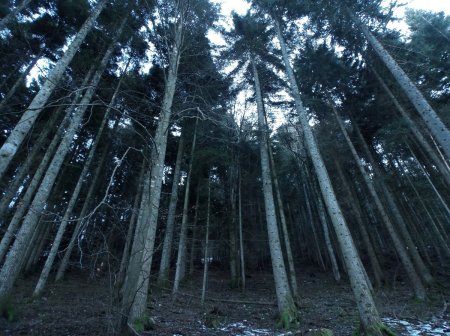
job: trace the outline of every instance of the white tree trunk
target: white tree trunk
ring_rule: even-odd
[[[17,268],[24,256],[25,248],[35,228],[37,219],[44,208],[65,157],[69,150],[75,134],[81,126],[83,116],[94,94],[103,72],[106,67],[114,48],[114,42],[106,52],[91,81],[91,85],[87,90],[80,103],[80,105],[74,112],[71,118],[70,123],[48,169],[32,202],[14,243],[7,256],[4,264],[0,272],[0,298],[8,295],[11,290],[20,270]]]
[[[0,178],[2,177],[23,141],[33,126],[37,118],[47,102],[66,70],[66,69],[83,42],[86,36],[90,31],[107,2],[107,0],[100,0],[71,43],[62,57],[48,75],[46,80],[38,92],[5,142],[0,149]]]
[[[173,98],[175,94],[178,70],[181,53],[183,39],[184,19],[184,13],[180,13],[178,20],[175,26],[174,41],[169,57],[169,66],[162,106],[159,118],[159,122],[154,139],[154,148],[152,151],[150,175],[151,194],[149,202],[150,212],[145,224],[138,232],[145,239],[142,251],[142,255],[137,272],[139,272],[138,281],[127,284],[128,291],[135,293],[133,302],[129,310],[127,306],[130,303],[124,302],[122,307],[128,311],[128,322],[132,324],[146,313],[149,281],[157,222],[161,195],[161,189],[164,171],[164,161],[166,153],[167,143],[167,138],[172,108]],[[130,274],[137,270],[131,270]]]
[[[285,67],[290,86],[291,93],[294,98],[296,110],[301,123],[307,149],[312,160],[319,183],[323,198],[332,221],[349,276],[351,285],[357,305],[363,329],[368,330],[379,330],[382,323],[371,294],[369,286],[365,278],[364,271],[348,227],[339,205],[324,163],[309,123],[307,112],[303,105],[292,67],[291,67],[286,45],[278,22],[275,20],[275,27],[278,39],[280,43]]]
[[[190,159],[188,171],[188,175],[186,181],[183,209],[182,220],[180,231],[178,250],[175,275],[173,288],[172,293],[177,294],[179,287],[180,283],[185,276],[186,264],[187,235],[188,223],[188,217],[190,193],[190,188],[194,158],[196,143],[197,135],[198,117],[196,120],[190,155]]]
[[[35,162],[38,154],[45,146],[47,141],[47,137],[53,129],[57,120],[60,116],[63,109],[62,105],[52,116],[40,134],[34,145],[31,150],[27,153],[26,158],[15,175],[14,178],[10,183],[7,190],[3,196],[0,201],[0,227],[5,220],[8,212],[9,205],[17,193],[20,186],[25,184],[24,183],[25,178],[29,173],[32,177],[31,167]],[[0,257],[1,262],[2,257]]]
[[[181,175],[181,166],[184,150],[184,138],[181,133],[179,142],[172,185],[170,201],[168,210],[168,214],[163,246],[158,277],[158,283],[162,286],[166,286],[169,278],[170,258],[171,260],[173,235],[175,223],[179,184]]]
[[[76,204],[79,195],[92,162],[96,153],[96,150],[102,136],[104,128],[109,118],[112,107],[115,103],[120,87],[123,76],[119,81],[119,82],[112,97],[96,135],[95,139],[90,148],[88,156],[84,164],[83,169],[78,179],[78,181],[72,193],[64,215],[60,224],[44,266],[32,296],[39,296],[43,291],[52,267],[64,234],[73,210]],[[118,34],[120,35],[121,31],[119,29]]]
[[[202,289],[201,304],[203,305],[205,300],[206,294],[207,279],[209,260],[209,236],[210,218],[210,214],[211,192],[211,179],[209,175],[208,178],[208,190],[207,209],[206,228],[205,239],[204,262],[204,269],[203,276]]]
[[[272,150],[269,142],[268,147],[272,171],[273,181],[273,185],[278,206],[281,225],[285,247],[289,270],[289,277],[292,293],[295,299],[298,299],[299,297],[296,273],[295,268],[294,258],[292,252],[291,244],[289,236],[289,232],[287,226],[287,222],[284,209],[284,205],[279,184]]]
[[[426,296],[425,289],[404,246],[393,225],[375,189],[373,182],[368,175],[349,137],[341,119],[334,109],[334,112],[340,128],[350,149],[358,168],[364,180],[368,190],[373,199],[388,232],[391,238],[395,248],[409,277],[414,288],[414,292],[417,298],[417,299],[424,300]]]
[[[448,160],[450,159],[450,132],[419,90],[403,70],[365,25],[352,15],[353,20],[359,27],[372,47],[392,74],[418,112],[433,135],[441,146],[446,155]]]
[[[431,146],[425,138],[421,131],[413,120],[401,105],[398,100],[375,69],[372,67],[372,71],[379,82],[383,89],[390,98],[410,129],[412,133],[416,139],[426,152],[431,158],[438,168],[447,183],[448,186],[450,186],[450,170],[446,164],[445,160],[441,160],[441,158],[437,155],[435,150]]]
[[[256,97],[257,106],[259,137],[261,172],[265,209],[266,221],[271,258],[274,279],[277,298],[278,308],[280,314],[285,315],[291,322],[297,320],[297,315],[289,283],[282,252],[276,216],[276,212],[274,200],[268,148],[268,138],[267,134],[268,130],[265,121],[264,112],[264,108],[258,71],[253,57],[250,61],[252,66],[254,83],[254,89]]]

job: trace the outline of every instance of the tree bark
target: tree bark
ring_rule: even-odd
[[[351,15],[352,19],[359,28],[375,51],[394,77],[406,95],[419,113],[432,134],[433,134],[445,153],[448,160],[450,157],[450,132],[419,90],[403,70],[365,25],[352,14]]]
[[[38,153],[45,147],[48,137],[55,125],[57,120],[61,114],[63,107],[61,106],[54,113],[40,134],[34,145],[27,155],[25,160],[20,167],[15,175],[13,180],[11,181],[7,190],[1,199],[0,204],[0,226],[4,220],[5,222],[8,211],[9,205],[18,191],[21,185],[24,185],[24,181],[28,173],[32,181],[32,177],[31,166],[35,163]]]
[[[184,150],[184,137],[181,133],[179,142],[172,185],[170,201],[168,210],[168,214],[163,246],[157,283],[161,286],[166,286],[169,279],[170,259],[171,259],[172,251],[173,234],[174,230],[178,197],[178,192],[181,173],[181,166]]]
[[[138,281],[127,284],[127,287],[130,293],[135,293],[134,297],[132,301],[124,301],[122,307],[128,316],[128,323],[132,325],[136,320],[144,315],[146,310],[149,280],[156,228],[160,202],[162,180],[164,169],[164,160],[166,152],[167,142],[167,137],[172,109],[173,98],[175,93],[178,70],[180,60],[183,41],[184,19],[185,21],[184,12],[180,12],[178,20],[175,24],[173,45],[169,55],[169,59],[168,72],[161,111],[158,125],[154,139],[154,150],[152,150],[150,175],[151,193],[149,202],[150,212],[145,224],[142,229],[137,231],[145,239],[145,243],[142,252],[142,257],[139,263],[139,274]]]
[[[312,131],[309,125],[307,113],[303,105],[292,67],[291,67],[287,50],[286,44],[283,38],[279,22],[275,20],[275,27],[277,36],[280,43],[285,67],[290,86],[291,93],[294,98],[296,108],[301,124],[304,135],[306,146],[313,163],[318,179],[323,198],[332,221],[347,269],[351,285],[357,304],[361,321],[362,327],[366,332],[371,332],[375,335],[381,335],[380,326],[383,325],[373,300],[369,286],[365,278],[364,271],[348,227],[340,208],[324,163]]]
[[[208,177],[208,189],[207,210],[206,227],[205,240],[204,263],[203,281],[202,284],[202,291],[201,302],[203,306],[204,304],[206,293],[207,278],[209,261],[209,236],[210,218],[210,214],[211,192],[211,179],[209,175]]]
[[[273,181],[273,185],[278,206],[280,220],[285,247],[289,270],[289,278],[293,297],[296,301],[299,297],[297,278],[295,268],[294,258],[292,253],[292,249],[288,230],[286,217],[284,209],[284,205],[281,193],[276,170],[272,149],[269,142],[268,147],[270,162],[272,170]]]
[[[282,252],[281,245],[276,217],[276,213],[271,174],[268,147],[267,126],[265,122],[264,111],[264,106],[257,67],[252,56],[250,60],[252,68],[254,83],[254,89],[256,97],[258,121],[261,170],[261,176],[263,188],[266,221],[273,272],[279,313],[290,322],[297,320],[297,313],[290,288],[287,274]]]
[[[182,217],[182,221],[180,229],[180,233],[176,266],[174,282],[172,293],[174,295],[176,295],[178,291],[180,283],[185,276],[186,262],[187,237],[188,221],[189,200],[190,192],[190,187],[193,171],[193,166],[196,143],[197,135],[198,117],[196,120],[190,155],[190,159],[188,171],[188,175],[186,181],[183,209]]]
[[[109,118],[112,108],[116,101],[123,77],[122,76],[117,85],[99,128],[94,141],[91,146],[88,156],[84,164],[83,169],[78,179],[78,181],[72,193],[64,215],[59,226],[50,251],[48,255],[37,284],[33,293],[33,296],[39,296],[42,292],[44,288],[51,270],[52,266],[68,224],[79,195],[92,162],[96,153],[97,148],[103,133],[104,128]],[[120,27],[116,34],[120,36],[122,30]],[[123,27],[122,23],[121,27]]]
[[[420,300],[424,300],[426,296],[425,289],[402,242],[394,228],[389,216],[384,207],[376,191],[373,183],[365,170],[357,153],[337,112],[333,107],[334,112],[340,128],[350,149],[358,168],[364,180],[368,190],[375,203],[396,250],[401,260],[407,274],[413,286],[415,295]]]
[[[43,210],[66,155],[70,149],[70,145],[73,140],[74,136],[81,126],[83,116],[92,98],[106,66],[114,49],[115,43],[112,43],[104,55],[102,60],[91,81],[91,85],[87,90],[80,103],[80,106],[75,111],[71,118],[70,123],[46,173],[32,202],[14,243],[7,256],[4,264],[0,272],[0,298],[9,294],[18,275],[19,271],[17,266],[21,261],[23,257],[25,247],[33,232],[40,212]]]
[[[402,106],[389,88],[385,82],[374,68],[372,68],[372,71],[379,82],[383,89],[390,98],[401,115],[410,129],[412,133],[420,145],[424,148],[425,152],[429,155],[438,168],[445,180],[448,186],[450,186],[450,171],[447,166],[445,160],[442,159],[437,155],[435,150],[433,149],[415,123]]]

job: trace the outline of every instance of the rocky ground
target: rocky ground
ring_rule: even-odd
[[[143,335],[243,335],[247,336],[278,335],[307,335],[309,330],[321,328],[331,329],[335,335],[351,335],[358,323],[358,317],[354,300],[348,283],[344,280],[337,284],[332,276],[307,267],[298,267],[300,294],[299,307],[301,322],[291,330],[280,330],[276,328],[276,303],[272,275],[267,271],[256,272],[246,279],[247,285],[245,291],[230,288],[226,273],[218,269],[213,269],[209,275],[207,299],[203,306],[200,301],[202,275],[200,271],[191,280],[184,283],[178,296],[174,299],[168,290],[152,287],[151,301],[149,305],[151,314],[155,322],[154,330],[147,331]],[[109,335],[112,323],[111,296],[113,280],[109,275],[94,279],[72,274],[68,280],[57,284],[50,283],[42,297],[34,300],[29,298],[37,277],[31,277],[19,281],[8,304],[13,312],[13,320],[9,321],[4,317],[0,317],[0,335]],[[417,302],[412,296],[412,292],[407,283],[399,280],[387,287],[376,291],[375,298],[384,322],[401,335],[450,335],[450,310],[446,308],[450,298],[450,282],[448,277],[440,275],[437,282],[429,292],[429,299],[425,302]]]

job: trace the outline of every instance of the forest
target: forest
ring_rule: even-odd
[[[219,1],[207,0],[2,0],[0,6],[0,335],[292,335],[327,336],[450,335],[450,24],[450,16],[442,12],[407,9],[404,19],[394,15],[401,3],[394,0],[247,0],[248,13],[222,16]],[[400,20],[409,27],[407,36],[394,27]]]

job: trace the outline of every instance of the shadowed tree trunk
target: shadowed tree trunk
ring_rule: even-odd
[[[336,198],[332,185],[312,131],[309,125],[307,113],[303,105],[292,67],[291,67],[286,45],[281,30],[279,22],[274,19],[276,33],[280,44],[286,73],[290,87],[291,94],[294,98],[296,110],[304,133],[305,143],[315,169],[324,201],[333,224],[350,280],[351,285],[356,301],[360,316],[362,329],[366,332],[375,335],[381,335],[383,326],[371,294],[370,288],[366,280],[364,271],[352,238],[347,225]]]
[[[446,154],[448,160],[450,157],[450,132],[419,90],[403,70],[382,45],[364,24],[352,14],[349,12],[354,22],[359,28],[375,51],[394,77],[406,95],[419,113],[423,120]]]
[[[168,210],[168,214],[163,246],[158,277],[158,284],[161,286],[166,286],[169,279],[169,275],[170,261],[172,253],[172,247],[173,235],[175,223],[179,184],[181,175],[181,166],[184,150],[184,137],[181,133],[179,142],[172,185],[170,201]]]

